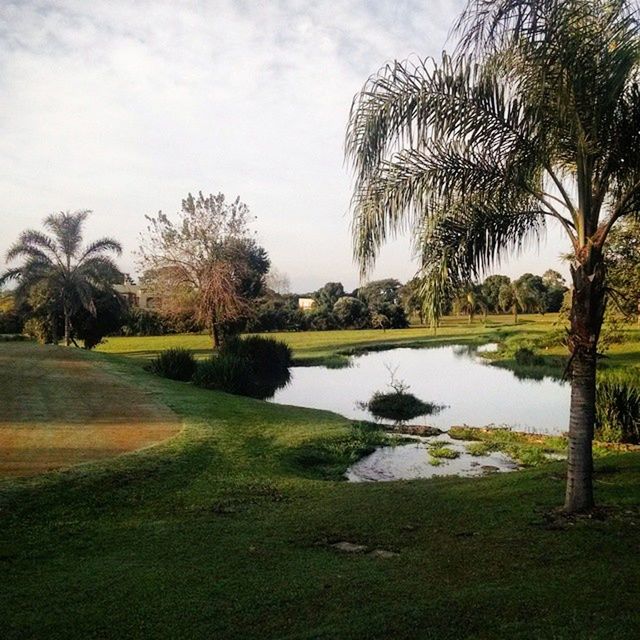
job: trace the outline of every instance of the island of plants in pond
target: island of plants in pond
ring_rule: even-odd
[[[388,384],[391,391],[386,392],[378,391],[366,402],[358,403],[360,407],[367,410],[378,419],[392,420],[396,425],[400,425],[407,421],[420,416],[436,414],[446,406],[421,400],[409,392],[409,385],[396,377],[397,368],[393,369],[387,366],[391,378]]]

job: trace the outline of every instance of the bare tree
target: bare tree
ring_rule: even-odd
[[[248,207],[238,199],[228,203],[223,194],[204,196],[201,191],[196,198],[190,194],[184,199],[176,222],[160,211],[156,217],[147,216],[149,224],[142,237],[138,253],[139,265],[144,273],[144,281],[160,298],[160,306],[167,313],[191,312],[210,332],[215,349],[224,338],[224,327],[247,317],[250,312],[249,300],[261,292],[269,265],[267,254],[256,242],[249,228],[250,216]]]

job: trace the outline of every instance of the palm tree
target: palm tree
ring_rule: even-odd
[[[595,403],[596,352],[607,298],[606,272],[602,254],[610,231],[618,220],[638,214],[640,202],[640,43],[637,10],[633,0],[471,0],[455,26],[460,40],[454,55],[443,54],[442,61],[418,60],[391,63],[370,79],[353,101],[345,148],[356,175],[353,202],[354,251],[364,273],[371,267],[383,242],[397,230],[412,230],[426,285],[426,302],[434,321],[445,285],[462,287],[506,254],[538,239],[548,219],[560,224],[570,242],[573,287],[570,334],[571,401],[567,484],[565,510],[571,513],[592,508],[592,445]]]
[[[483,315],[483,322],[486,322],[488,307],[487,301],[481,290],[481,286],[470,283],[465,288],[460,291],[454,302],[459,311],[468,315],[468,322],[472,325],[476,312],[480,311]]]
[[[62,309],[64,320],[64,339],[67,346],[71,344],[71,317],[81,306],[95,315],[93,296],[95,288],[102,289],[110,286],[121,273],[107,253],[121,254],[121,244],[110,238],[102,238],[82,248],[82,227],[90,211],[83,210],[74,213],[64,212],[48,216],[43,222],[50,235],[34,230],[24,231],[6,255],[7,263],[23,257],[23,264],[7,271],[0,278],[0,286],[10,280],[15,280],[19,283],[16,292],[17,297],[26,297],[35,287],[42,287],[49,291]]]
[[[537,291],[533,288],[528,280],[521,278],[508,284],[504,284],[499,288],[498,302],[503,312],[512,311],[514,318],[514,324],[518,324],[518,312],[528,312],[534,310],[541,312],[544,310],[544,302]]]

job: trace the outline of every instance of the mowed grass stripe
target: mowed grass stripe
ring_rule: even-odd
[[[27,343],[2,343],[0,347],[0,385],[3,390],[0,406],[0,475],[26,475],[102,458],[145,447],[169,438],[181,429],[181,421],[169,409],[143,390],[110,373],[78,350]]]

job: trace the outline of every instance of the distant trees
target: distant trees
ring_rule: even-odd
[[[610,285],[615,301],[624,314],[629,316],[637,314],[640,323],[640,220],[634,219],[628,219],[612,231],[606,257]]]
[[[364,301],[356,297],[350,296],[343,296],[336,301],[333,308],[333,313],[338,323],[341,328],[360,329],[370,326],[371,318],[369,310]]]
[[[266,251],[256,243],[249,229],[249,209],[239,198],[229,203],[223,194],[204,196],[201,191],[196,198],[190,193],[183,201],[175,222],[162,212],[154,217],[148,216],[149,225],[142,237],[138,255],[146,284],[157,291],[162,303],[163,312],[179,313],[189,309],[210,332],[214,348],[223,342],[226,335],[240,329],[252,312],[252,302],[264,292],[265,280],[270,264]]]
[[[314,293],[313,298],[315,302],[315,306],[317,310],[328,312],[328,311],[332,310],[336,302],[342,297],[346,295],[342,283],[336,282],[329,282]]]
[[[84,210],[73,213],[65,212],[49,215],[44,221],[45,228],[51,235],[35,230],[25,230],[8,252],[6,258],[7,262],[23,259],[22,265],[7,270],[0,278],[0,286],[14,279],[17,283],[15,294],[17,302],[33,306],[43,325],[43,336],[48,330],[51,340],[57,340],[57,316],[62,314],[65,345],[69,345],[73,337],[73,315],[83,311],[93,318],[97,316],[96,298],[101,294],[115,295],[111,286],[122,276],[109,254],[121,255],[121,245],[111,238],[103,238],[82,247],[83,226],[90,212]]]

